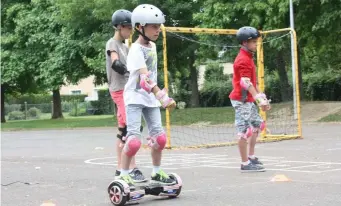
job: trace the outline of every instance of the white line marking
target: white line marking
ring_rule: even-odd
[[[271,169],[265,168],[265,170],[272,171],[283,171],[294,172],[309,173],[315,173],[317,174],[322,172],[320,171],[312,171],[298,170],[293,170],[281,169],[277,169],[273,168]]]
[[[327,165],[329,164],[314,164],[316,165],[312,165],[298,166],[295,167],[283,168],[287,170],[293,169],[296,169],[309,167],[313,167]]]
[[[341,168],[336,169],[326,170],[320,171],[324,173],[325,172],[329,172],[340,171],[341,169]]]
[[[279,162],[288,163],[298,163],[313,164],[334,164],[341,165],[341,163],[337,162],[316,162],[302,161],[288,161],[284,160],[286,161],[281,161]]]
[[[330,151],[341,150],[341,148],[330,148],[332,149],[327,149],[327,151]]]

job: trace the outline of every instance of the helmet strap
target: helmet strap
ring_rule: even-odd
[[[256,53],[252,51],[247,48],[246,46],[242,45],[241,48],[250,53],[254,55]]]
[[[153,41],[145,35],[144,25],[143,27],[142,25],[142,32],[140,31],[135,27],[135,31],[139,33],[143,38],[145,40],[147,44],[151,41]]]

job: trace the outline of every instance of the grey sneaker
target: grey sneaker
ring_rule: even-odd
[[[147,180],[143,174],[138,168],[134,168],[129,174],[132,178],[135,183],[137,183],[146,182]]]
[[[250,162],[248,165],[241,165],[241,172],[263,172],[265,171],[264,167],[260,165],[254,164]]]
[[[259,159],[257,157],[254,159],[249,158],[250,162],[253,164],[259,165],[263,165],[263,163],[259,161]]]

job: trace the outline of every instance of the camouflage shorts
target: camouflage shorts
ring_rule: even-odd
[[[231,103],[235,110],[235,123],[237,130],[238,133],[241,134],[240,133],[244,134],[246,132],[247,128],[251,126],[254,128],[259,128],[261,124],[263,121],[260,115],[259,115],[257,106],[254,103],[250,102],[246,102],[244,103],[240,101],[231,100]]]

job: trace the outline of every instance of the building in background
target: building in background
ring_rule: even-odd
[[[76,95],[80,94],[87,95],[89,96],[86,98],[86,101],[93,101],[98,100],[98,90],[105,89],[107,89],[108,88],[106,84],[100,85],[95,85],[94,82],[94,76],[90,76],[86,78],[81,80],[78,85],[71,85],[73,84],[66,85],[61,87],[60,92],[61,95]]]

